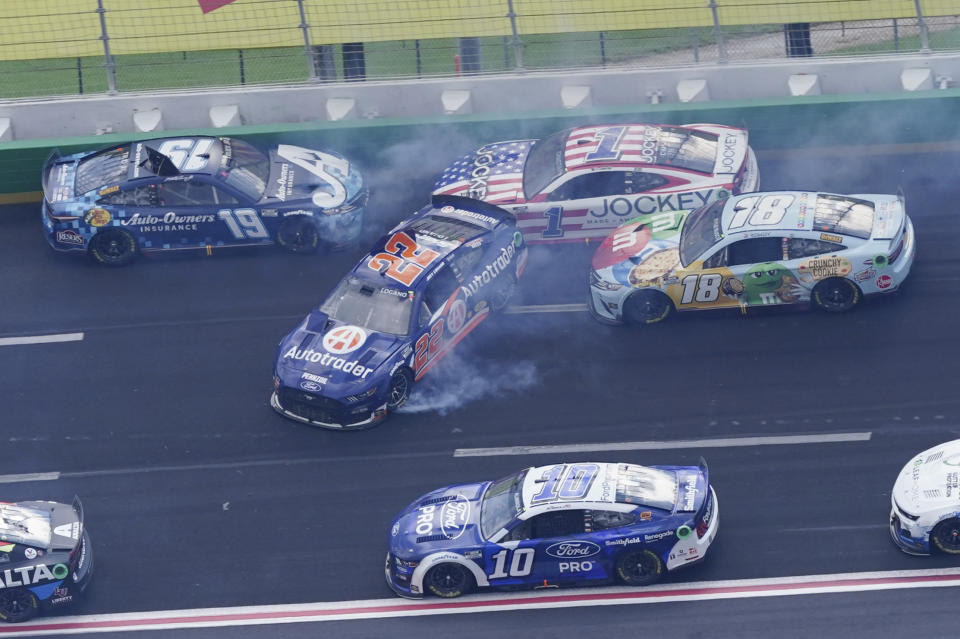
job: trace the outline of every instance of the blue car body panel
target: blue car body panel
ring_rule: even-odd
[[[422,496],[396,517],[391,528],[385,574],[389,586],[400,596],[419,597],[427,593],[423,581],[431,568],[445,561],[462,565],[472,574],[474,583],[481,587],[537,587],[614,582],[618,558],[625,552],[646,548],[658,556],[667,572],[702,560],[716,535],[720,510],[704,462],[700,467],[678,466],[643,467],[625,464],[585,463],[556,465],[528,469],[518,474],[517,500],[522,493],[522,505],[504,525],[492,531],[486,508],[498,508],[485,502],[485,495],[507,480],[449,486]],[[642,488],[643,478],[653,474],[662,482],[674,481],[658,496]],[[560,489],[545,495],[551,481]]]

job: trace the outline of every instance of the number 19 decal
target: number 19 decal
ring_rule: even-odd
[[[523,577],[529,575],[532,570],[535,551],[533,548],[519,548],[513,551],[510,563],[509,574],[506,569],[507,557],[511,551],[507,549],[503,549],[490,557],[495,562],[494,567],[494,571],[489,576],[490,579],[495,579],[508,577]]]
[[[238,209],[233,211],[226,209],[218,211],[219,218],[224,221],[234,238],[239,239],[265,239],[269,236],[267,231],[255,210],[251,209]]]
[[[684,277],[682,281],[683,289],[680,304],[689,304],[694,301],[703,303],[716,301],[719,297],[720,289],[722,278],[720,274],[715,273],[711,274],[699,275],[694,274]]]

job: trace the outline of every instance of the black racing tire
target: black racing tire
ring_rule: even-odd
[[[391,378],[390,386],[387,403],[387,408],[392,411],[404,405],[410,397],[414,381],[414,377],[412,373],[408,368],[402,367],[395,372]]]
[[[832,313],[841,313],[851,309],[862,299],[862,294],[858,286],[848,279],[839,277],[832,277],[823,280],[814,287],[811,296],[812,303],[821,310]]]
[[[0,590],[0,619],[12,623],[18,623],[28,621],[37,614],[39,607],[39,599],[30,591],[23,588],[12,588]]]
[[[302,215],[296,215],[285,218],[277,230],[276,240],[278,244],[286,250],[292,253],[305,255],[315,253],[321,245],[319,232],[315,223],[309,217]]]
[[[102,264],[110,266],[124,266],[135,260],[138,254],[138,249],[136,241],[132,234],[125,230],[117,228],[107,228],[96,233],[90,241],[88,250],[93,259]]]
[[[653,290],[639,290],[630,294],[623,303],[622,314],[625,322],[636,325],[645,325],[660,322],[667,318],[674,309],[672,300],[661,292]]]
[[[665,566],[659,556],[650,549],[640,549],[625,552],[617,559],[615,567],[616,574],[620,581],[630,586],[643,586],[650,585],[659,581],[665,571]]]
[[[489,301],[491,312],[497,312],[501,311],[507,306],[515,291],[517,286],[517,278],[512,274],[505,274],[500,278],[500,282],[494,285],[489,295]]]
[[[426,574],[423,581],[424,589],[436,596],[444,598],[454,598],[469,592],[475,587],[475,582],[472,574],[463,566],[459,564],[446,562],[438,564],[430,569]]]
[[[953,517],[942,521],[937,524],[930,533],[930,538],[936,548],[943,553],[955,555],[960,555],[960,518]]]

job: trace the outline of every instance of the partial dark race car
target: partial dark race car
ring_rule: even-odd
[[[93,554],[89,536],[84,526],[83,509],[79,499],[75,499],[72,505],[48,501],[28,501],[16,503],[0,503],[0,619],[9,622],[27,621],[41,611],[59,608],[69,604],[87,588],[93,573]]]
[[[442,597],[455,597],[480,587],[553,587],[617,582],[637,586],[653,584],[667,572],[703,561],[719,529],[719,504],[709,479],[706,463],[702,460],[699,466],[644,466],[621,463],[571,463],[529,468],[497,480],[449,486],[423,495],[401,512],[394,521],[388,539],[385,573],[388,585],[400,596],[419,598],[428,593]]]
[[[322,246],[350,245],[360,234],[368,192],[358,169],[339,154],[282,144],[265,153],[244,140],[225,137],[194,137],[145,140],[62,157],[54,153],[44,166],[42,174],[43,193],[42,220],[47,241],[55,251],[91,255],[96,261],[110,265],[125,265],[141,253],[198,249],[209,254],[219,248],[277,243],[291,251],[309,253]]]
[[[492,313],[505,307],[526,264],[527,250],[512,214],[491,204],[453,196],[434,196],[431,203],[378,240],[368,255],[362,259],[317,308],[280,342],[275,361],[272,406],[286,417],[316,426],[332,428],[357,428],[372,425],[406,402],[414,382],[422,377],[461,340]]]

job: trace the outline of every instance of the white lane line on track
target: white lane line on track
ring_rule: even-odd
[[[408,600],[399,598],[317,603],[104,614],[37,619],[23,624],[0,626],[0,636],[19,637],[125,631],[192,628],[371,619],[448,614],[540,609],[577,606],[620,605],[706,600],[730,599],[919,588],[960,586],[960,568],[931,569],[815,575],[657,585],[644,588],[614,587],[473,595],[454,600]]]
[[[454,457],[465,457],[568,453],[631,450],[654,450],[700,448],[741,447],[771,445],[790,445],[870,441],[872,432],[852,432],[844,433],[805,435],[736,437],[692,440],[618,442],[560,445],[541,445],[486,448],[467,448],[454,450]]]
[[[12,474],[0,475],[0,484],[5,483],[21,483],[39,481],[50,481],[59,479],[61,473],[57,472],[46,472],[42,473]]]
[[[0,346],[5,346],[35,344],[82,341],[85,333],[79,332],[67,333],[40,335],[0,338]]]
[[[588,308],[586,303],[569,303],[567,304],[527,305],[528,306],[520,305],[510,306],[502,311],[506,314],[546,313],[577,312],[586,312]]]

